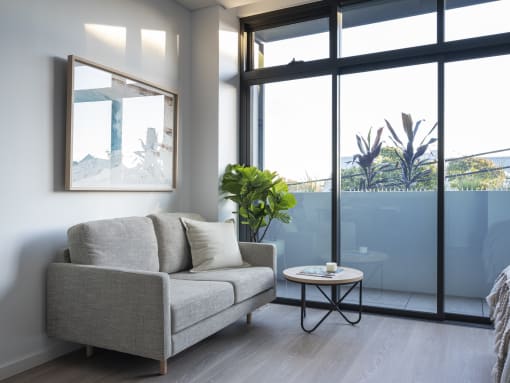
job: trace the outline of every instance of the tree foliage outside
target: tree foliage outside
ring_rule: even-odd
[[[241,224],[248,225],[250,233],[250,240],[253,242],[261,242],[264,238],[271,223],[275,219],[285,223],[289,223],[291,218],[287,211],[296,205],[296,200],[293,194],[289,193],[287,184],[277,173],[266,170],[261,170],[256,167],[233,164],[229,164],[226,168],[225,172],[221,180],[220,189],[225,194],[225,198],[237,203],[239,208],[238,212],[241,219]]]
[[[319,180],[311,176],[305,170],[305,175],[306,181],[297,181],[288,179],[284,179],[288,185],[289,191],[294,193],[299,192],[319,192],[323,190],[325,185],[324,180]]]
[[[431,136],[437,127],[437,122],[424,134],[420,134],[420,128],[424,120],[420,120],[414,123],[410,114],[402,113],[402,125],[405,135],[401,139],[389,121],[385,120],[389,133],[389,138],[394,146],[383,146],[382,132],[384,128],[379,128],[372,143],[372,127],[366,139],[357,133],[356,138],[360,153],[354,155],[349,167],[341,169],[341,191],[397,190],[437,190],[438,181],[437,160],[430,154],[426,154],[430,146],[437,142],[437,138]],[[490,159],[478,157],[466,158],[448,161],[446,165],[446,188],[450,190],[496,190],[508,187],[505,170],[501,169]]]
[[[341,170],[341,191],[358,191],[363,190],[359,187],[362,180],[363,175],[359,166],[354,166],[342,169]]]
[[[476,157],[471,157],[448,162],[447,172],[448,187],[452,190],[491,190],[503,188],[506,180],[506,176],[504,170],[498,169],[495,163],[491,159]]]
[[[391,147],[384,147],[381,152],[380,161],[391,164],[390,171],[383,173],[386,180],[384,184],[386,189],[397,190],[406,190],[405,186],[402,182],[402,174],[399,165],[399,160],[402,156],[402,154],[398,152],[398,149]],[[429,158],[428,161],[421,165],[426,172],[426,176],[423,177],[412,186],[414,190],[437,190],[437,163],[434,163],[434,160]]]
[[[490,159],[477,157],[470,158],[452,161],[447,163],[446,173],[447,185],[447,190],[496,190],[505,188],[506,182],[506,175],[503,169],[498,169],[497,165]],[[382,174],[385,179],[383,185],[385,189],[392,190],[406,190],[400,182],[400,173],[397,166],[394,165],[398,157],[396,155],[393,148],[387,147],[383,147],[378,161],[393,164],[392,168]],[[341,191],[360,191],[359,184],[362,175],[358,166],[342,169],[341,174],[342,175],[341,186]],[[427,178],[422,180],[415,185],[414,190],[437,190],[437,164],[434,163],[425,165],[430,171]]]

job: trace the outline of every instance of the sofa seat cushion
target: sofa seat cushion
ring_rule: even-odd
[[[117,267],[147,271],[159,271],[159,265],[157,241],[152,221],[148,218],[142,217],[127,217],[86,222],[71,227],[68,231],[68,241],[72,263],[98,266]]]
[[[233,286],[235,297],[235,303],[241,302],[269,289],[274,287],[274,274],[272,269],[268,267],[249,267],[245,268],[240,268],[208,271],[199,273],[182,272],[170,274],[171,278],[176,279],[198,281],[221,281],[228,282]]]
[[[160,213],[147,216],[153,221],[158,244],[158,252],[160,267],[160,271],[168,273],[172,273],[187,270],[192,267],[191,254],[184,227],[180,219],[182,217],[190,218],[199,221],[204,219],[200,215],[191,213]]]
[[[218,313],[234,304],[234,292],[231,283],[216,281],[194,281],[178,279],[174,279],[171,274],[170,283],[170,299],[171,323],[172,333],[174,334],[205,319]]]

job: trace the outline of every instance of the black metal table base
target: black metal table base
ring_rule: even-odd
[[[344,319],[347,322],[352,325],[354,325],[360,322],[362,315],[362,280],[354,282],[350,288],[344,293],[338,301],[333,300],[321,289],[320,285],[315,284],[314,286],[318,289],[331,305],[331,309],[310,329],[307,329],[304,324],[304,322],[306,315],[306,285],[308,284],[302,283],[301,286],[301,327],[305,332],[310,333],[316,330],[333,311],[337,311]],[[358,318],[353,321],[348,318],[340,309],[340,305],[345,298],[359,284],[359,295]]]

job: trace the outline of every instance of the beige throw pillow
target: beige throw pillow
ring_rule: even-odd
[[[197,272],[210,270],[245,266],[240,251],[236,236],[235,227],[233,221],[223,223],[221,222],[208,222],[198,221],[183,217],[180,217],[181,221],[186,229],[186,233],[190,247],[193,267],[190,271]]]

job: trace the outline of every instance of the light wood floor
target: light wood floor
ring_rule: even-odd
[[[271,304],[253,313],[252,325],[248,326],[241,320],[202,342],[168,360],[168,376],[158,376],[159,363],[155,361],[119,353],[99,350],[92,358],[86,359],[84,350],[63,357],[8,379],[2,383],[29,383],[158,382],[202,383],[207,382],[230,383],[302,382],[381,383],[442,383],[489,383],[491,367],[495,359],[492,346],[493,332],[489,329],[364,314],[361,323],[355,326],[346,325],[337,313],[333,313],[316,332],[310,335],[303,332],[299,325],[299,307]],[[307,320],[312,321],[325,311],[308,309]]]

